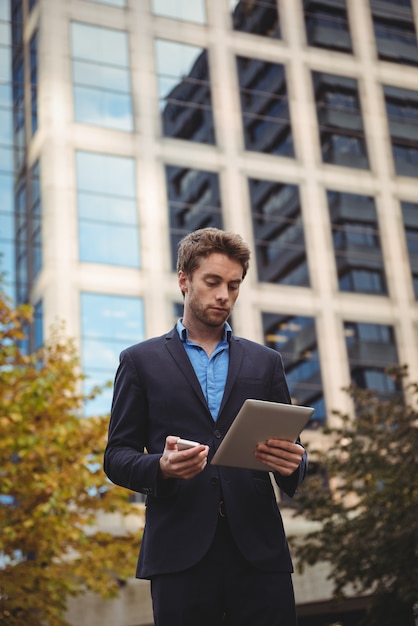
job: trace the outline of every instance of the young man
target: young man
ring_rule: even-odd
[[[108,440],[104,462],[105,472],[114,483],[147,495],[146,523],[138,562],[137,577],[150,579],[155,626],[295,626],[297,622],[291,576],[292,566],[281,518],[268,472],[212,466],[209,462],[245,400],[250,398],[289,403],[290,399],[280,355],[276,351],[233,335],[227,320],[232,311],[249,264],[250,250],[240,236],[208,227],[189,234],[180,242],[178,254],[178,281],[184,300],[184,316],[167,335],[142,342],[123,351],[116,376]],[[255,454],[269,469],[282,490],[292,496],[305,475],[307,466],[306,453],[301,445],[279,440],[271,440],[257,446]],[[178,437],[199,441],[200,445],[192,449],[178,450]]]

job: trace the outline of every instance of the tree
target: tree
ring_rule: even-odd
[[[25,357],[18,345],[25,335],[24,329],[31,319],[29,307],[13,309],[0,288],[0,614],[0,623],[12,626],[64,626],[67,598],[89,590],[110,598],[117,594],[121,582],[133,574],[142,527],[138,518],[138,532],[115,535],[102,531],[96,526],[97,514],[116,512],[126,515],[133,512],[138,517],[138,508],[129,503],[129,492],[109,484],[102,470],[102,460],[106,437],[107,417],[82,418],[82,407],[87,398],[80,392],[82,376],[73,342],[64,338],[62,331],[56,330],[47,345],[35,354]]]
[[[347,391],[352,395],[355,417],[335,411],[340,425],[324,430],[331,446],[326,452],[310,450],[310,454],[325,473],[308,478],[299,493],[300,514],[317,523],[314,530],[298,540],[291,538],[300,572],[306,565],[328,560],[330,567],[330,578],[333,582],[335,595],[342,596],[350,584],[358,594],[371,596],[365,623],[369,626],[408,626],[413,623],[412,608],[418,597],[418,416],[417,409],[418,385],[408,382],[406,368],[396,367],[389,372],[405,392],[385,401],[378,398],[372,391],[351,387]],[[324,477],[329,481],[326,488]]]

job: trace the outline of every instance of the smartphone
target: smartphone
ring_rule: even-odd
[[[196,447],[200,445],[198,442],[180,438],[177,442],[178,450],[185,450],[191,448]]]

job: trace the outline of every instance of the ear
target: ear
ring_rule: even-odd
[[[178,281],[179,287],[183,295],[188,291],[188,279],[186,274],[184,271],[180,270],[178,273]]]

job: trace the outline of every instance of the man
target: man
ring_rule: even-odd
[[[276,351],[233,335],[227,320],[231,313],[249,264],[250,250],[240,236],[208,227],[189,234],[180,242],[178,254],[178,281],[184,300],[184,316],[169,334],[142,342],[123,351],[116,378],[104,467],[108,476],[114,483],[147,495],[146,523],[138,562],[137,577],[150,579],[155,625],[160,626],[295,626],[297,622],[291,576],[292,564],[269,472],[213,466],[210,460],[246,398],[290,403],[290,399],[280,356]],[[307,462],[306,453],[300,444],[279,440],[270,440],[257,446],[255,454],[267,467],[282,490],[291,497],[306,474]],[[202,444],[194,448],[178,450],[178,437],[194,440]]]

